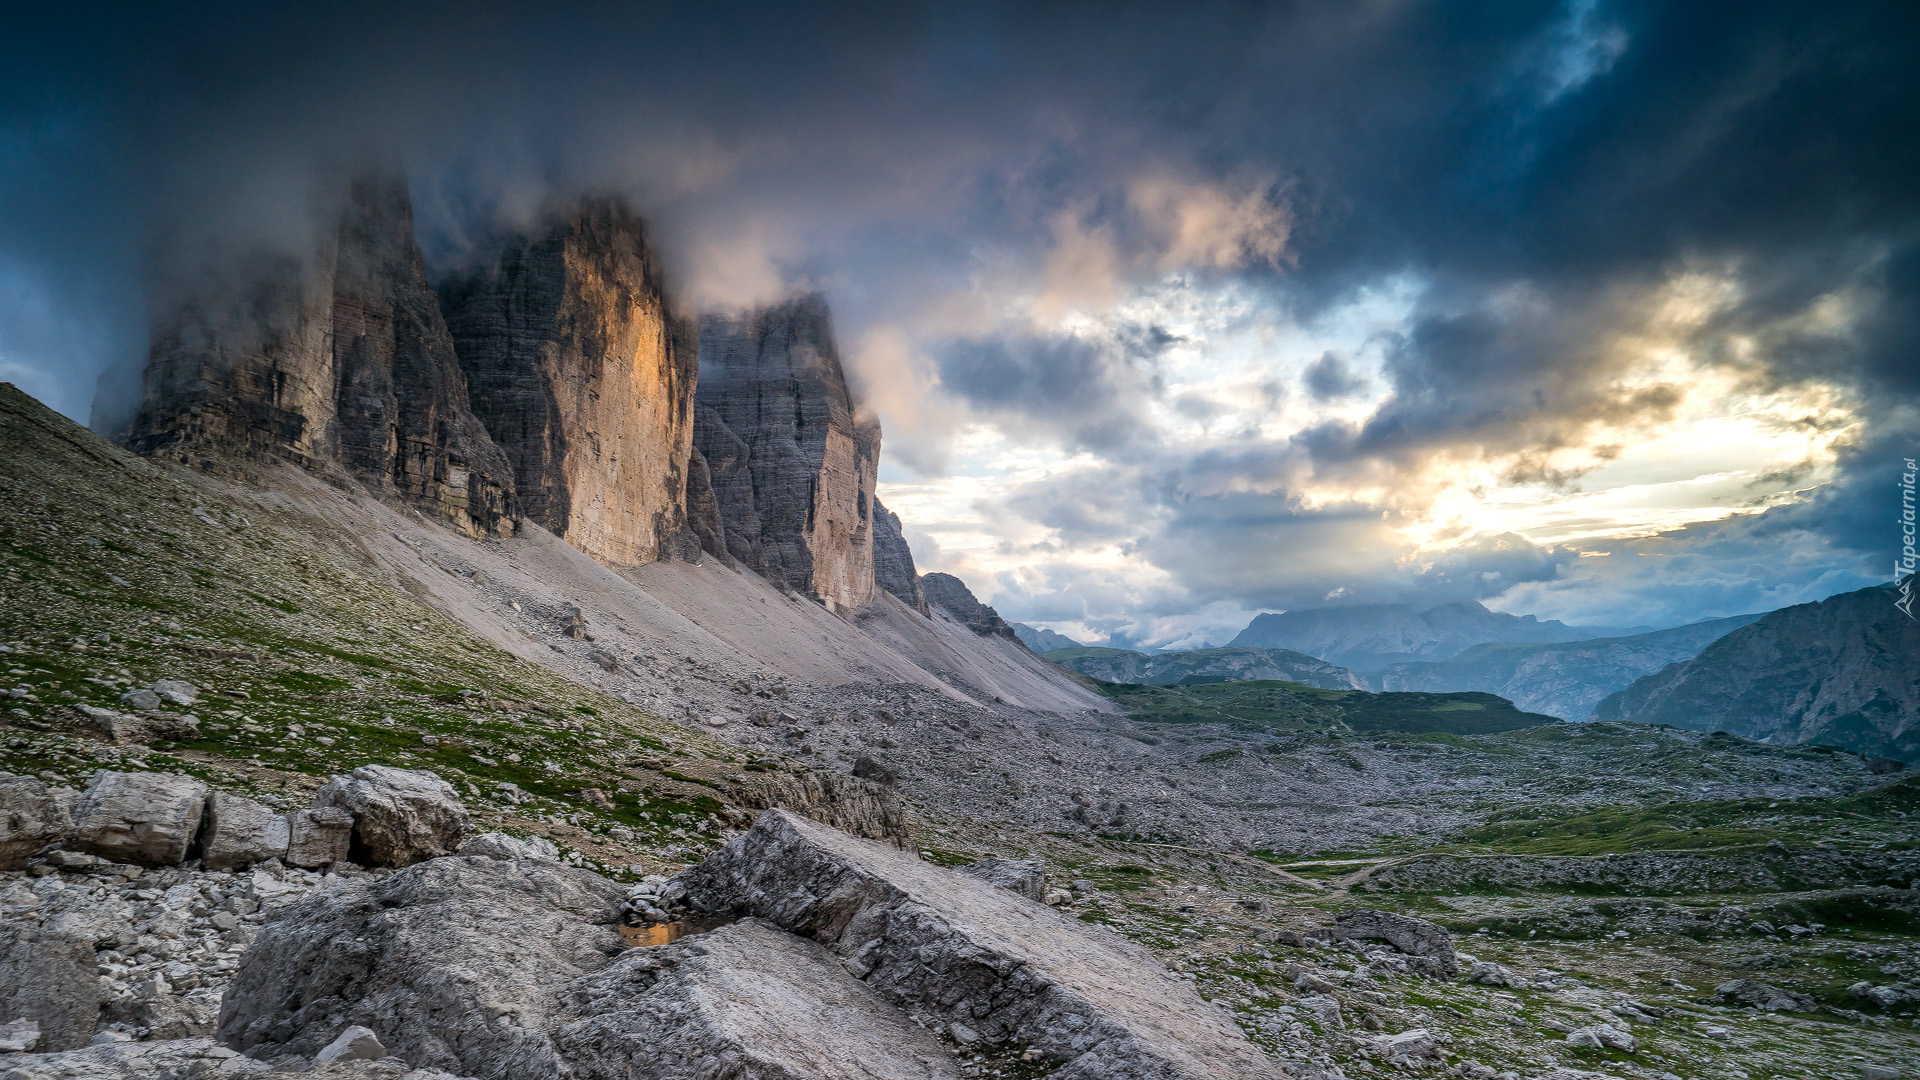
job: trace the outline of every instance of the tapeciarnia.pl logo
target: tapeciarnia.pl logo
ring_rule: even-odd
[[[1896,559],[1894,579],[1898,590],[1897,607],[1911,618],[1920,619],[1914,612],[1916,560],[1916,513],[1915,490],[1916,475],[1920,470],[1913,458],[1904,459],[1904,468],[1900,480],[1902,508],[1899,520],[1902,544],[1900,556]]]

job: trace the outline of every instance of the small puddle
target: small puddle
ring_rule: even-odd
[[[628,947],[635,948],[665,945],[685,936],[711,931],[734,921],[728,918],[711,917],[642,926],[622,925],[619,929]]]

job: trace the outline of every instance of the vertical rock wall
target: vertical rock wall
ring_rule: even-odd
[[[878,424],[856,417],[840,362],[824,297],[811,295],[739,316],[709,315],[700,318],[700,374],[694,440],[706,465],[727,554],[778,583],[818,599],[835,611],[860,607],[872,598],[874,587],[874,493],[880,438]]]
[[[924,615],[930,614],[927,598],[916,571],[910,548],[905,540],[900,519],[875,499],[874,572],[876,586],[895,596]]]
[[[288,460],[323,471],[341,465],[377,490],[402,497],[476,536],[512,532],[513,490],[510,465],[469,408],[466,385],[414,236],[411,206],[404,178],[383,176],[355,180],[332,233],[320,241],[311,260],[261,256],[174,309],[158,322],[144,379],[142,407],[128,438],[136,452],[185,460],[209,450]]]
[[[612,564],[637,565],[671,555],[687,528],[687,490],[697,349],[690,328],[673,318],[664,299],[659,264],[648,248],[641,222],[617,199],[586,201],[545,235],[512,241],[490,267],[443,290],[444,308],[477,414],[510,459],[523,514],[587,553]]]

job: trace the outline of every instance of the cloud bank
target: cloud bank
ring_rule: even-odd
[[[331,7],[298,13],[229,5],[35,18],[1,44],[0,375],[81,417],[101,372],[138,366],[148,306],[250,247],[301,250],[330,177],[373,154],[400,159],[413,179],[429,259],[445,270],[574,192],[622,190],[649,216],[686,305],[731,307],[814,287],[830,295],[857,389],[887,429],[883,497],[904,516],[921,562],[961,573],[1006,614],[1078,634],[1152,643],[1222,640],[1256,610],[1335,603],[1465,600],[1596,625],[1670,623],[1797,602],[1884,578],[1888,470],[1920,440],[1920,195],[1916,195],[1920,14],[1886,3],[1470,4],[1383,2],[1270,5],[627,5]]]

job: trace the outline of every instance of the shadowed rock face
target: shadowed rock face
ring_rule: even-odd
[[[835,611],[859,607],[871,599],[874,591],[874,493],[880,438],[877,423],[855,417],[824,298],[815,294],[739,316],[707,315],[700,318],[700,378],[693,440],[707,468],[720,528],[696,526],[695,532],[724,541],[723,553],[788,588],[815,597]]]
[[[640,221],[617,199],[588,200],[543,236],[512,240],[488,268],[442,291],[447,321],[469,384],[475,412],[510,459],[523,515],[591,555],[614,565],[637,565],[693,549],[686,533],[687,480],[697,353],[692,327],[674,319],[664,299],[661,276]]]
[[[895,596],[922,614],[929,614],[927,599],[917,574],[910,549],[904,537],[900,519],[875,499],[874,574],[876,586]]]
[[[285,460],[322,471],[342,466],[377,490],[403,498],[477,536],[512,532],[513,490],[508,461],[470,410],[465,382],[414,236],[411,207],[404,179],[385,176],[355,180],[331,234],[321,238],[310,261],[264,255],[248,262],[230,279],[177,306],[156,326],[139,412],[127,442],[137,452],[189,461],[208,449]]]
[[[929,603],[946,611],[980,636],[999,636],[1016,641],[1020,640],[1011,625],[1004,621],[992,607],[980,603],[961,579],[949,574],[935,572],[920,576],[919,583]]]
[[[1665,724],[1705,731],[1721,731],[1778,744],[1820,743],[1911,762],[1920,760],[1920,624],[1895,606],[1900,595],[1892,588],[1876,586],[1774,611],[1710,643],[1692,660],[1670,665],[1603,699],[1594,709],[1593,720]]]

